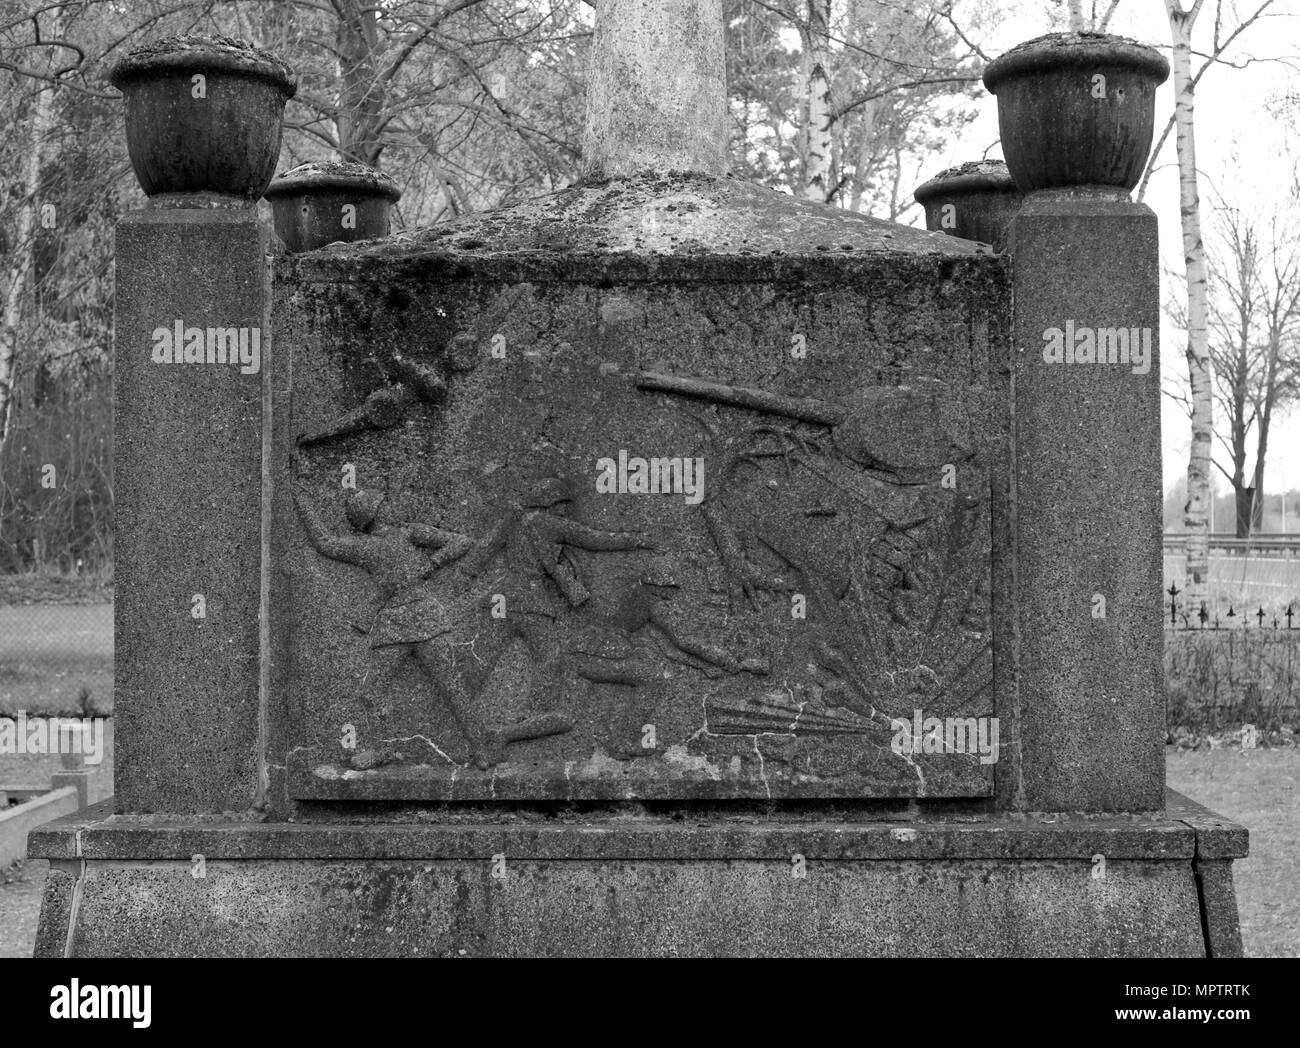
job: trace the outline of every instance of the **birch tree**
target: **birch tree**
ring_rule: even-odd
[[[34,80],[30,101],[16,221],[6,275],[2,325],[0,329],[0,449],[4,445],[10,433],[18,365],[18,352],[23,311],[34,261],[42,161],[52,121],[55,88],[53,82],[57,61],[55,47],[48,50],[43,69],[47,79]],[[52,39],[57,40],[60,32],[57,7],[47,21],[46,29]]]
[[[1234,26],[1224,22],[1222,0],[1218,0],[1216,4],[1212,39],[1209,50],[1203,55],[1201,63],[1189,77],[1192,91],[1198,86],[1208,70],[1214,66],[1226,62],[1224,56],[1244,32],[1261,20],[1270,16],[1269,11],[1275,0],[1260,0],[1249,15]],[[1169,137],[1175,130],[1178,118],[1178,111],[1176,106],[1163,127],[1149,156],[1136,192],[1136,200],[1144,201],[1150,179],[1157,165],[1158,159]],[[1187,31],[1190,38],[1190,27]]]
[[[1097,0],[1092,0],[1090,12],[1085,16],[1083,0],[1067,0],[1067,28],[1069,32],[1076,33],[1088,31],[1102,33],[1106,33],[1121,0],[1108,0],[1100,9]],[[1059,9],[1062,0],[1055,0],[1055,6]]]
[[[1184,10],[1180,0],[1165,0],[1171,33],[1175,103],[1176,147],[1178,161],[1181,221],[1187,294],[1187,346],[1192,436],[1187,475],[1187,500],[1184,511],[1184,526],[1187,533],[1185,601],[1195,609],[1205,600],[1208,581],[1208,545],[1211,503],[1210,472],[1212,457],[1213,410],[1210,355],[1208,341],[1208,316],[1206,260],[1202,236],[1194,122],[1194,83],[1191,70],[1192,32],[1205,0],[1193,0],[1192,6]]]
[[[871,205],[893,218],[911,205],[910,193],[899,194],[894,183],[920,173],[901,171],[903,156],[922,165],[944,144],[941,134],[974,118],[973,100],[986,57],[972,38],[1000,20],[1002,9],[981,0],[932,0],[920,4],[889,0],[728,0],[729,75],[742,145],[737,172],[770,185],[780,185],[805,198],[862,210]],[[792,79],[779,65],[782,29],[796,29],[800,43],[798,66]]]
[[[825,202],[830,199],[832,146],[833,105],[831,95],[831,79],[828,71],[831,0],[807,0],[807,17],[800,27],[803,38],[803,67],[805,71],[805,93],[807,100],[804,196],[812,201]]]

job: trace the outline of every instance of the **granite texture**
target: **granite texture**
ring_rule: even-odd
[[[790,858],[764,861],[512,862],[507,856],[504,877],[494,878],[492,859],[466,862],[209,861],[203,878],[192,877],[192,862],[152,863],[91,862],[86,867],[70,956],[435,956],[876,956],[985,957],[1008,956],[1204,956],[1196,893],[1190,865],[1117,860],[1109,863],[1106,881],[1092,880],[1090,861],[811,863],[806,879],[793,878]]]
[[[262,390],[269,355],[267,234],[250,210],[166,210],[131,214],[118,226],[116,247],[115,382],[117,532],[116,651],[116,801],[121,811],[176,812],[243,811],[256,803],[259,784],[259,615],[261,547]],[[177,319],[204,332],[204,363],[155,363],[156,330],[173,329]],[[245,330],[249,364],[206,363],[206,330],[217,327]],[[260,369],[252,371],[253,328],[260,329]],[[196,593],[203,596],[205,618],[194,617]]]
[[[1193,863],[1200,898],[1207,957],[1242,957],[1244,953],[1237,902],[1234,888],[1231,860],[1203,860],[1199,858]]]
[[[860,823],[722,819],[705,822],[569,817],[538,824],[416,823],[320,826],[242,823],[211,817],[113,816],[102,806],[43,828],[33,838],[33,853],[51,857],[51,877],[38,936],[38,955],[63,955],[75,880],[79,881],[71,951],[73,956],[467,956],[714,956],[1206,956],[1204,925],[1227,950],[1234,929],[1217,874],[1218,896],[1194,861],[1198,841],[1211,850],[1240,851],[1236,826],[1195,829],[1182,819],[1126,816],[1016,816]],[[1200,909],[1203,895],[1219,906],[1206,917]],[[1171,810],[1184,803],[1171,793]]]
[[[524,810],[502,806],[487,814],[450,806],[413,812],[298,823],[257,823],[207,817],[113,815],[105,804],[33,831],[32,854],[48,859],[180,860],[198,853],[216,859],[356,859],[379,860],[487,858],[499,852],[535,860],[761,860],[800,855],[821,860],[851,860],[1082,859],[1096,855],[1135,860],[1193,860],[1199,843],[1230,858],[1245,855],[1244,831],[1230,822],[1202,831],[1179,819],[1158,816],[1019,814],[972,816],[843,818],[775,813],[767,817],[715,811],[710,819],[624,811]]]
[[[1146,207],[1119,201],[1043,200],[1030,196],[1012,225],[1013,284],[1013,488],[1017,677],[1020,735],[1020,779],[1013,803],[1028,810],[1152,810],[1162,803],[1164,726],[1161,613],[1157,597],[1161,582],[1161,497],[1158,267],[1156,217]],[[1050,363],[1044,355],[1055,348],[1044,332],[1065,330],[1069,320],[1082,347],[1084,328],[1146,329],[1151,341],[1146,372],[1137,363]]]
[[[52,861],[46,875],[34,949],[34,957],[59,958],[65,956],[69,928],[73,913],[74,889],[83,870],[80,860],[73,862]]]

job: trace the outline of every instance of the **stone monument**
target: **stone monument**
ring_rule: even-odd
[[[1011,231],[1011,253],[794,199],[727,176],[721,0],[664,5],[602,0],[593,52],[584,181],[541,201],[412,232],[277,256],[252,207],[271,172],[226,191],[155,200],[119,227],[116,344],[121,508],[117,798],[33,834],[31,853],[52,860],[36,950],[43,955],[1229,955],[1240,951],[1230,860],[1245,854],[1244,832],[1163,789],[1157,357],[1147,370],[1052,367],[1042,361],[1043,331],[1121,326],[1158,332],[1155,217],[1118,193],[1030,193]],[[146,79],[156,94],[206,74],[210,100],[241,76],[290,92],[293,81],[272,58],[224,43],[214,70],[194,43]]]

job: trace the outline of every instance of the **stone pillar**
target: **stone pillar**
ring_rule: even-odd
[[[594,178],[609,178],[651,171],[686,171],[724,175],[729,131],[721,0],[602,0],[590,59],[586,126],[583,144],[585,175]]]
[[[122,811],[212,811],[245,809],[253,805],[257,788],[261,526],[262,389],[268,326],[267,232],[253,210],[175,210],[142,211],[125,217],[116,231],[115,419],[117,497],[116,680],[115,710],[120,729],[115,771],[118,806]],[[215,329],[231,330],[250,363],[160,363],[162,337],[187,358],[190,345],[205,356]]]
[[[1046,191],[1030,194],[1012,226],[1013,283],[1013,485],[1021,761],[1018,805],[1033,810],[1148,810],[1162,807],[1164,787],[1161,586],[1161,495],[1158,241],[1155,214],[1120,193],[1090,195]]]
[[[989,65],[983,81],[998,98],[1000,128],[1010,174],[1027,197],[1009,232],[1013,277],[1011,388],[1014,643],[1018,651],[1015,697],[1019,718],[1019,773],[1003,797],[1014,807],[1055,811],[1160,810],[1164,801],[1164,702],[1160,589],[1162,576],[1158,239],[1155,214],[1129,199],[1150,147],[1155,89],[1168,73],[1168,63],[1154,49],[1101,34],[1056,34],[1023,43]]]
[[[258,803],[261,788],[261,703],[264,389],[269,359],[269,234],[253,207],[274,171],[279,145],[279,118],[293,85],[283,66],[260,51],[183,37],[129,55],[114,71],[114,81],[127,95],[128,139],[137,175],[151,197],[149,208],[124,217],[116,232],[115,355],[116,539],[116,798],[121,813],[245,811]],[[170,135],[171,154],[155,139]],[[176,153],[177,139],[192,148]]]

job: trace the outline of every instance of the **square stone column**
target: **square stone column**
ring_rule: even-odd
[[[257,803],[260,786],[260,615],[262,584],[262,520],[263,390],[269,355],[268,232],[249,207],[156,209],[128,215],[118,227],[116,245],[115,360],[115,418],[117,505],[116,637],[117,807],[122,812],[210,812],[247,810]]]
[[[1160,590],[1162,580],[1158,243],[1156,215],[1123,195],[1047,191],[1031,194],[1011,227],[1014,301],[1012,358],[1014,583],[1021,757],[1016,806],[1039,811],[1159,810],[1164,796],[1164,702]]]

